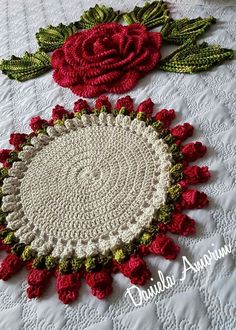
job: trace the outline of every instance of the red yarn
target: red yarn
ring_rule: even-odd
[[[78,291],[81,285],[80,277],[80,273],[65,274],[61,274],[57,271],[56,280],[56,286],[59,298],[64,304],[68,304],[72,302],[77,299],[78,295]]]
[[[39,297],[42,295],[43,289],[47,283],[50,276],[51,276],[52,272],[47,270],[48,269],[36,269],[32,268],[29,273],[27,279],[29,286],[27,289],[27,294],[29,298],[34,298]]]
[[[9,168],[10,166],[9,161],[10,157],[10,153],[13,151],[9,149],[1,149],[0,152],[0,161],[3,165],[5,168]]]
[[[189,209],[193,209],[198,208],[196,209],[202,208],[208,205],[209,203],[208,199],[206,194],[193,189],[194,190],[189,190],[182,192],[181,196],[181,200],[180,204],[182,208]]]
[[[19,257],[14,254],[10,253],[9,253],[2,262],[0,270],[0,279],[5,280],[9,279],[10,277],[16,273],[23,267],[24,263]]]
[[[80,99],[79,99],[74,103],[74,107],[73,109],[75,113],[84,111],[89,112],[90,112],[91,109],[90,108],[86,100]]]
[[[168,128],[173,120],[174,120],[176,116],[175,114],[175,110],[171,109],[172,110],[163,109],[157,113],[155,117],[155,120],[158,120],[162,122],[164,128]]]
[[[185,214],[177,213],[176,213],[172,215],[172,217],[171,222],[167,224],[167,228],[171,233],[175,234],[179,234],[185,236],[191,235],[195,234],[196,230],[195,225],[195,221],[186,215]]]
[[[142,256],[147,256],[149,253],[149,249],[147,245],[141,244],[140,246],[139,244],[138,251],[139,255]]]
[[[62,47],[53,52],[51,60],[52,67],[54,68],[53,78],[60,86],[69,88],[76,94],[85,97],[94,97],[106,93],[125,93],[134,87],[139,79],[154,69],[161,58],[160,50],[162,43],[162,35],[158,32],[150,32],[141,24],[133,24],[126,26],[113,22],[100,24],[90,29],[76,33],[66,39]]]
[[[200,142],[192,142],[187,144],[181,148],[181,151],[186,161],[192,162],[204,156],[206,152],[207,148]]]
[[[56,105],[54,109],[52,111],[52,119],[53,121],[60,120],[67,118],[69,118],[71,115],[69,111],[65,110],[65,108],[59,105]]]
[[[42,129],[43,125],[48,124],[48,122],[40,117],[41,116],[35,116],[37,117],[32,117],[30,123],[30,128],[35,132],[41,129]]]
[[[133,112],[134,110],[133,99],[129,96],[128,96],[118,99],[116,103],[114,108],[118,110],[121,110],[121,108],[125,108],[129,114]]]
[[[157,254],[161,255],[165,258],[171,260],[177,259],[176,258],[180,250],[179,246],[175,244],[173,240],[167,236],[163,235],[165,234],[160,234],[156,236],[156,237],[152,242],[149,248],[150,252],[154,253],[152,254]]]
[[[85,277],[86,281],[87,284],[91,287],[93,295],[100,299],[103,299],[112,293],[112,277],[108,271],[104,269],[100,270],[102,271],[91,272],[87,272]]]
[[[129,260],[123,263],[117,263],[119,269],[125,276],[130,278],[131,283],[137,285],[144,285],[147,280],[150,279],[151,275],[150,270],[148,269],[146,264],[144,260],[138,255],[133,255],[131,256],[130,256]]]
[[[112,109],[111,103],[109,101],[107,96],[103,95],[102,95],[98,97],[95,103],[95,108],[100,110],[103,107],[105,107],[107,112],[111,112],[111,107]]]
[[[196,165],[192,166],[190,166],[185,169],[184,170],[184,177],[188,184],[192,184],[203,183],[207,181],[210,177],[211,175],[209,171],[207,166],[200,167]]]
[[[182,141],[186,139],[191,136],[192,136],[194,130],[193,126],[188,123],[184,123],[183,125],[178,125],[171,129],[170,132],[177,140]]]
[[[148,99],[140,103],[137,109],[137,112],[145,113],[146,116],[149,117],[152,115],[154,104],[150,98],[148,98]]]
[[[26,141],[28,136],[27,134],[16,133],[12,133],[10,136],[9,143],[14,146],[16,151],[18,151],[21,149],[22,143],[23,145]]]

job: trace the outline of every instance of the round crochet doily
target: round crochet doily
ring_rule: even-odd
[[[52,255],[56,257],[71,255],[74,250],[79,257],[85,257],[100,252],[104,254],[122,243],[127,243],[139,234],[141,230],[151,222],[155,212],[165,201],[167,190],[170,184],[169,170],[171,166],[172,155],[167,152],[167,147],[152,127],[146,127],[145,123],[137,119],[132,120],[129,116],[119,115],[115,118],[112,114],[101,113],[98,117],[94,115],[82,115],[81,120],[75,118],[65,120],[65,127],[61,126],[50,127],[47,129],[49,136],[45,141],[45,136],[34,137],[33,141],[34,147],[24,147],[18,157],[23,161],[15,163],[11,172],[12,177],[3,186],[3,192],[11,183],[14,193],[3,197],[3,209],[15,209],[7,219],[11,227],[15,228],[15,223],[21,222],[21,227],[16,231],[16,235],[26,244],[31,240],[31,246],[42,254],[48,254],[53,248]]]
[[[171,121],[175,118],[174,110],[161,109],[153,118],[152,114],[154,105],[150,99],[142,102],[135,112],[132,100],[129,96],[119,99],[113,108],[107,97],[102,96],[96,100],[95,107],[91,109],[85,100],[80,99],[75,103],[73,114],[60,106],[54,107],[50,121],[37,117],[32,118],[30,125],[32,132],[28,134],[12,133],[9,142],[14,146],[14,150],[0,150],[0,162],[4,163],[0,171],[0,195],[1,199],[0,220],[0,250],[4,249],[9,253],[0,265],[0,278],[6,280],[24,266],[29,270],[27,294],[31,298],[41,296],[50,276],[56,275],[56,286],[60,299],[65,303],[71,302],[77,298],[82,276],[91,288],[94,295],[101,299],[110,294],[112,290],[112,273],[119,271],[129,278],[133,284],[142,285],[152,276],[143,258],[148,253],[157,254],[171,260],[177,257],[179,248],[166,233],[190,235],[195,233],[195,221],[181,211],[185,209],[202,208],[208,204],[207,195],[194,189],[188,189],[189,185],[206,182],[210,175],[207,167],[189,166],[189,163],[204,155],[207,149],[199,142],[192,142],[182,145],[183,141],[193,134],[193,127],[187,123],[170,128]]]

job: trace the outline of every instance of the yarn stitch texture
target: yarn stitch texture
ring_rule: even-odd
[[[84,97],[95,97],[107,92],[119,94],[125,93],[133,89],[140,79],[155,69],[171,72],[186,73],[195,73],[208,70],[212,67],[220,64],[225,60],[233,58],[233,50],[222,48],[218,45],[209,45],[205,42],[198,45],[196,41],[216,21],[212,16],[204,18],[198,17],[194,19],[182,18],[176,20],[172,18],[166,4],[162,1],[154,1],[150,3],[146,3],[143,7],[136,7],[130,13],[122,13],[106,7],[97,5],[84,12],[78,21],[65,25],[61,23],[57,26],[50,25],[45,28],[41,28],[36,34],[39,49],[33,54],[26,53],[21,57],[12,56],[11,59],[1,59],[0,64],[0,70],[10,78],[20,81],[24,81],[41,75],[52,67],[54,81],[63,87],[68,88],[77,95]],[[181,45],[178,49],[162,60],[160,51],[163,43]],[[149,32],[148,30],[162,25],[160,32]],[[129,26],[124,26],[118,23],[122,17]],[[51,57],[47,52],[54,51]]]
[[[171,123],[175,116],[174,110],[161,109],[153,118],[153,102],[149,99],[142,102],[135,111],[132,99],[128,96],[119,99],[113,107],[106,96],[101,96],[96,101],[95,106],[91,109],[85,100],[80,99],[75,104],[73,113],[58,105],[52,110],[52,118],[48,121],[38,117],[31,118],[30,126],[33,132],[29,134],[11,133],[10,142],[15,149],[0,150],[0,160],[3,164],[1,175],[0,247],[9,253],[0,266],[0,278],[6,280],[16,273],[25,265],[28,270],[28,298],[40,297],[51,276],[56,276],[56,287],[60,301],[67,303],[74,301],[78,296],[82,277],[91,288],[92,294],[101,299],[112,293],[112,273],[119,271],[134,284],[143,285],[152,276],[143,257],[151,253],[173,260],[178,256],[179,248],[170,237],[165,234],[169,231],[174,234],[191,235],[195,233],[195,221],[182,212],[185,209],[203,208],[209,204],[206,194],[187,186],[208,181],[210,174],[207,167],[192,166],[188,164],[205,155],[207,149],[199,142],[182,143],[193,134],[193,126],[187,123],[170,128]]]

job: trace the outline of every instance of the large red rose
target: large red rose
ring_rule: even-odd
[[[53,52],[51,60],[52,67],[55,69],[53,76],[54,80],[61,86],[70,88],[72,92],[80,96],[87,97],[94,97],[106,92],[115,93],[125,93],[134,87],[139,79],[155,68],[161,57],[160,52],[160,48],[162,44],[162,37],[160,33],[156,32],[149,32],[142,24],[132,24],[128,26],[123,26],[115,22],[99,24],[91,29],[82,31],[74,34],[67,39],[61,47]]]

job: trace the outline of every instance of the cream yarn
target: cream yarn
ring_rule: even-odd
[[[14,230],[16,236],[24,243],[29,244],[41,254],[51,253],[56,257],[68,257],[75,252],[78,257],[85,257],[99,253],[104,254],[110,250],[114,250],[121,243],[128,243],[142,231],[151,221],[156,210],[165,203],[167,190],[170,185],[170,177],[169,170],[171,166],[172,157],[163,141],[158,138],[158,134],[151,126],[147,127],[145,123],[136,119],[132,120],[129,116],[119,115],[115,118],[112,114],[102,113],[98,117],[94,115],[83,115],[80,121],[76,118],[66,120],[64,126],[47,127],[47,135],[40,134],[32,139],[33,146],[24,147],[19,154],[21,161],[15,162],[10,170],[11,177],[4,180],[3,191],[6,194],[3,198],[3,210],[10,212],[7,217],[8,226]]]

